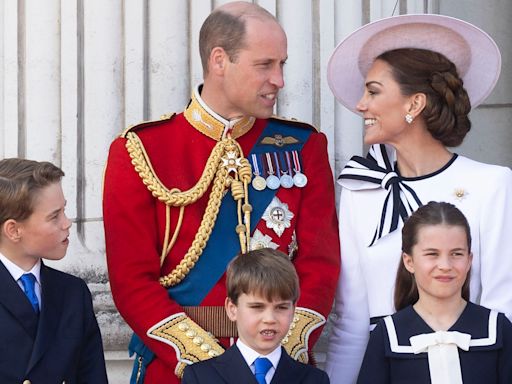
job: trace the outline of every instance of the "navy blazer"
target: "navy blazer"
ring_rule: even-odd
[[[27,379],[36,384],[41,383],[93,383],[97,384],[108,383],[107,379],[100,331],[93,311],[91,294],[83,280],[41,264],[42,305],[40,314],[36,315],[27,297],[2,263],[0,261],[0,383],[20,383]]]
[[[236,345],[233,345],[221,355],[215,358],[193,364],[185,368],[182,384],[257,384],[255,377]],[[291,358],[283,348],[281,357],[272,380],[270,384],[329,384],[330,382],[326,373],[315,367],[298,362]]]

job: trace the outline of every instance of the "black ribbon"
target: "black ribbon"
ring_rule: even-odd
[[[370,246],[374,245],[380,238],[396,230],[400,221],[404,222],[410,215],[410,214],[423,205],[413,189],[405,184],[400,176],[396,171],[394,167],[394,150],[383,144],[376,144],[371,147],[366,158],[359,156],[353,156],[342,171],[338,179],[340,184],[344,187],[351,190],[362,190],[382,188],[388,191],[384,202],[380,219],[371,242]]]

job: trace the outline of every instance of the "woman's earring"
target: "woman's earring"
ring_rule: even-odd
[[[413,122],[414,118],[411,114],[407,113],[405,116],[405,119],[408,124],[411,124]]]

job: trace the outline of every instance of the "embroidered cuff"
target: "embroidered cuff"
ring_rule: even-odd
[[[151,338],[167,344],[174,348],[176,352],[178,363],[175,370],[175,374],[181,378],[185,366],[199,361],[206,360],[224,353],[224,349],[220,346],[212,335],[203,329],[188,317],[185,313],[181,312],[164,319],[150,328],[147,332],[147,336]]]
[[[297,307],[295,310],[295,314],[287,335],[282,341],[282,345],[290,356],[296,360],[306,363],[308,362],[308,342],[311,332],[326,323],[325,317],[319,313],[313,310],[307,308]]]

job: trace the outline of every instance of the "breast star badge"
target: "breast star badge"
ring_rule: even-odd
[[[289,209],[287,204],[282,202],[275,196],[266,209],[263,215],[263,219],[265,220],[267,228],[271,229],[280,237],[283,233],[285,229],[290,227],[291,219],[295,216]]]
[[[250,250],[255,250],[265,248],[271,248],[275,250],[278,249],[278,244],[277,244],[273,242],[271,237],[267,235],[264,235],[260,230],[256,229],[250,241]]]

